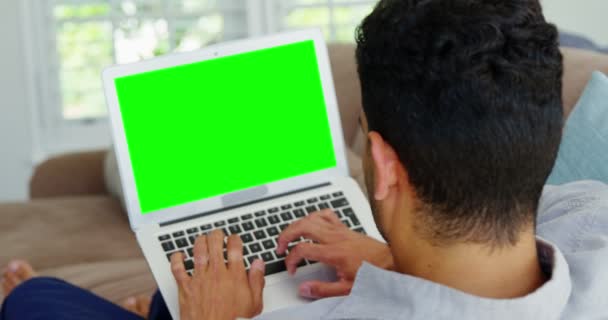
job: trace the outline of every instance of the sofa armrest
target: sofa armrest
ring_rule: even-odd
[[[48,159],[36,167],[30,181],[30,198],[34,199],[39,198],[47,198],[71,195],[82,195],[105,194],[107,193],[104,180],[103,168],[104,158],[107,151],[102,151],[82,152],[62,155]]]

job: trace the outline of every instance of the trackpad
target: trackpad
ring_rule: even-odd
[[[281,275],[282,280],[274,281],[267,279],[267,284],[264,291],[264,313],[296,305],[307,303],[314,301],[309,299],[303,298],[299,296],[298,291],[299,285],[303,282],[311,280],[330,281],[335,281],[336,279],[335,272],[330,268],[326,267],[322,267],[315,271],[307,273],[305,269],[299,276],[300,271],[299,269],[295,276],[284,277]]]

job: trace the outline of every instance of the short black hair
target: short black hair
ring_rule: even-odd
[[[356,31],[358,69],[362,90],[362,101],[369,129],[378,132],[396,151],[420,200],[420,212],[424,212],[422,225],[434,241],[461,241],[501,245],[514,244],[523,229],[535,224],[536,212],[544,184],[554,165],[561,138],[563,119],[561,83],[563,68],[556,27],[545,21],[539,0],[381,0]]]

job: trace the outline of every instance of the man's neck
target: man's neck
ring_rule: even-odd
[[[391,248],[395,262],[396,271],[432,281],[474,295],[490,298],[512,298],[524,296],[534,291],[541,286],[546,280],[539,263],[537,254],[536,241],[533,230],[521,235],[517,245],[491,249],[483,245],[462,243],[441,247],[434,246],[422,239],[399,233],[404,238],[396,241],[391,241]]]

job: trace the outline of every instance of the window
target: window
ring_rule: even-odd
[[[361,1],[327,0],[323,1],[315,0],[296,0],[286,1],[276,0],[278,4],[278,12],[275,16],[280,20],[279,29],[285,30],[297,28],[314,27],[320,27],[329,41],[352,42],[354,39],[354,32],[355,28],[367,14],[371,12],[376,1]]]
[[[60,84],[59,88],[61,100],[61,117],[66,120],[99,118],[105,115],[105,105],[99,71],[112,64],[124,64],[154,57],[174,51],[185,51],[197,49],[207,44],[226,39],[244,37],[244,27],[237,31],[230,31],[224,27],[226,20],[235,19],[244,13],[242,7],[226,5],[226,1],[196,0],[126,0],[104,1],[99,0],[79,1],[53,0],[52,5],[54,34],[57,56],[57,72]]]
[[[37,140],[39,153],[52,153],[85,147],[96,148],[109,145],[110,141],[100,70],[110,65],[134,62],[173,52],[196,50],[211,43],[286,30],[320,26],[329,41],[353,41],[355,27],[366,14],[370,12],[375,1],[315,0],[27,0],[26,11],[30,30],[33,34],[32,41],[29,45],[32,89],[37,97],[35,110],[39,110],[34,127],[40,127]]]

